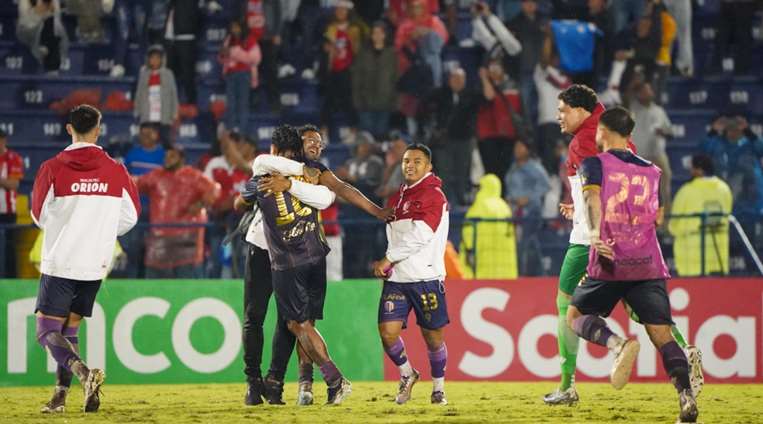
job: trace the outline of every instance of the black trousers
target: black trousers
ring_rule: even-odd
[[[505,175],[510,167],[513,160],[513,156],[514,140],[500,137],[493,137],[483,139],[478,142],[478,146],[486,174],[495,174],[502,182]]]
[[[3,257],[0,272],[0,277],[5,278],[17,278],[16,265],[16,250],[15,236],[16,230],[7,228],[0,230],[4,234],[0,234],[0,242],[3,243],[0,247],[0,251],[3,253]],[[16,224],[16,214],[0,214],[0,224]]]
[[[243,332],[244,360],[245,366],[244,371],[248,381],[253,381],[261,377],[261,368],[264,339],[263,327],[273,289],[271,273],[271,267],[268,251],[249,244],[246,259],[244,282],[244,317]],[[296,340],[295,336],[289,331],[286,321],[279,316],[275,328],[272,344],[272,356],[269,374],[279,380],[283,380]]]
[[[197,99],[196,78],[197,40],[166,40],[166,48],[167,67],[172,70],[175,76],[179,87],[185,96],[185,103],[195,104]]]

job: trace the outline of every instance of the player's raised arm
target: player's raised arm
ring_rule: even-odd
[[[257,176],[275,173],[292,176],[303,175],[305,165],[301,163],[281,156],[277,156],[269,154],[264,154],[256,157],[252,166],[253,175]]]
[[[328,208],[334,201],[336,197],[335,193],[325,186],[320,185],[316,185],[285,177],[281,175],[275,175],[271,176],[265,176],[261,177],[257,187],[258,190],[268,193],[287,191],[303,203],[320,210]]]
[[[321,172],[320,179],[320,184],[326,186],[338,196],[353,205],[363,210],[369,214],[381,220],[386,220],[391,213],[391,211],[380,207],[371,201],[361,192],[353,186],[337,178],[335,174],[329,170]]]

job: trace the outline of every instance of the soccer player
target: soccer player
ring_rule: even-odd
[[[596,92],[584,85],[572,85],[559,95],[558,119],[562,132],[573,135],[568,151],[566,166],[573,204],[560,204],[560,211],[567,218],[573,220],[573,228],[570,237],[570,242],[561,268],[557,296],[558,322],[557,333],[559,354],[561,358],[561,382],[557,390],[544,396],[544,402],[550,405],[573,404],[580,400],[574,385],[574,378],[578,347],[578,338],[566,324],[566,315],[574,289],[585,277],[589,253],[589,240],[584,207],[582,186],[578,172],[583,160],[599,153],[595,138],[599,117],[604,111],[604,106],[598,102]],[[680,344],[690,352],[692,360],[692,380],[697,395],[702,386],[701,355],[695,347],[687,345],[679,330],[674,325],[673,332]],[[628,140],[628,148],[635,153],[635,146]],[[631,313],[631,318],[639,322],[636,316]]]
[[[136,187],[124,166],[113,160],[96,143],[100,134],[101,112],[89,105],[80,105],[70,111],[66,129],[72,138],[72,144],[53,158],[44,162],[39,169],[33,186],[31,215],[34,221],[44,232],[40,269],[41,275],[36,306],[36,333],[38,342],[48,350],[57,363],[56,386],[52,399],[42,408],[42,413],[64,412],[66,396],[74,374],[84,387],[84,412],[96,412],[100,405],[99,392],[106,376],[102,369],[89,369],[78,353],[78,331],[83,317],[91,316],[97,292],[110,267],[117,237],[126,233],[136,224],[140,211],[140,204]]]
[[[680,422],[695,422],[698,415],[697,404],[690,385],[688,361],[684,352],[671,334],[672,316],[665,282],[670,275],[661,252],[656,233],[656,226],[661,219],[663,211],[659,197],[660,168],[628,151],[628,139],[634,126],[634,121],[630,113],[620,106],[602,113],[598,124],[596,140],[604,152],[584,160],[580,172],[583,185],[586,215],[591,247],[587,269],[588,277],[575,289],[567,316],[567,324],[582,338],[608,348],[617,355],[610,376],[612,386],[619,390],[627,383],[640,348],[638,340],[622,338],[611,331],[602,317],[608,316],[616,304],[624,299],[641,319],[652,342],[661,355],[664,366],[679,394]]]
[[[272,293],[271,267],[261,214],[257,214],[249,227],[245,239],[250,245],[246,256],[245,287],[244,350],[245,372],[248,382],[245,403],[249,405],[257,405],[263,403],[264,396],[270,404],[282,404],[283,381],[289,359],[295,344],[295,339],[283,320],[279,319],[276,325],[273,341],[273,353],[270,368],[266,377],[262,379],[260,370],[263,346],[263,325],[267,311],[267,306]],[[319,182],[333,191],[340,197],[381,220],[385,220],[392,211],[378,207],[354,187],[339,179],[319,161],[324,146],[320,132],[314,125],[304,125],[299,131],[303,145],[303,157],[307,166],[319,171]],[[302,349],[298,348],[300,368],[298,396],[297,401],[299,405],[309,405],[313,403],[312,385],[313,379],[313,368],[311,360]],[[303,175],[303,164],[283,157],[270,157],[270,165],[281,175]],[[242,210],[246,208],[245,197],[253,203],[257,192],[255,180],[248,184],[248,192],[237,199],[237,209]]]
[[[276,171],[266,163],[270,156],[260,156],[254,161],[254,176],[259,177],[257,202],[262,213],[271,266],[271,277],[279,314],[312,362],[318,364],[328,387],[327,404],[340,404],[351,392],[351,384],[341,373],[329,356],[325,342],[314,325],[315,320],[322,319],[326,290],[326,280],[325,257],[329,250],[318,221],[318,209],[325,209],[333,203],[335,196],[327,187],[307,184],[304,177],[293,177],[284,181],[263,175]],[[273,134],[272,154],[289,158],[300,158],[303,150],[303,144],[298,132],[289,126],[280,126]]]
[[[447,357],[447,350],[442,329],[449,323],[444,285],[445,271],[444,258],[449,226],[448,202],[441,188],[443,182],[432,173],[432,155],[428,147],[420,144],[414,144],[407,147],[403,158],[401,171],[405,182],[397,193],[390,197],[388,205],[395,207],[394,214],[386,229],[388,245],[385,257],[375,263],[374,270],[375,276],[385,279],[380,300],[378,315],[379,332],[386,354],[399,369],[401,376],[396,402],[401,405],[410,399],[413,386],[420,378],[419,372],[413,368],[408,359],[400,332],[406,327],[411,308],[415,311],[417,322],[427,346],[433,384],[431,404],[447,405],[444,387],[444,380]]]

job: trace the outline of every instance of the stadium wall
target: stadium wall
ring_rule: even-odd
[[[240,280],[110,280],[103,284],[93,316],[81,330],[81,349],[90,366],[106,368],[110,384],[239,382],[244,380],[241,341],[243,287]],[[451,322],[445,333],[449,352],[448,379],[453,380],[532,381],[557,379],[559,370],[556,354],[556,280],[552,278],[525,278],[513,281],[447,281],[448,306]],[[702,349],[707,382],[750,383],[763,381],[763,279],[672,279],[669,289],[675,320],[689,340]],[[378,280],[349,280],[329,284],[325,320],[319,324],[334,359],[346,374],[353,380],[397,380],[397,371],[383,354],[375,326],[381,285]],[[0,386],[53,384],[55,364],[36,343],[33,313],[38,282],[30,280],[0,280]],[[615,330],[641,339],[642,347],[633,377],[634,381],[665,381],[664,369],[641,326],[628,320],[619,305],[609,320]],[[578,360],[578,381],[607,381],[611,360],[605,350],[582,342]],[[427,375],[428,366],[425,347],[411,316],[410,329],[403,334],[412,364]],[[269,364],[269,350],[276,310],[272,300],[265,330],[264,364]],[[296,380],[295,358],[286,379]]]

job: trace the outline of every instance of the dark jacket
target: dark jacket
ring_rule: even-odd
[[[202,14],[198,0],[171,0],[168,8],[168,19],[171,12],[174,8],[173,21],[174,35],[184,35],[191,34],[195,35],[200,31]]]
[[[531,74],[534,72],[535,65],[539,62],[545,35],[543,31],[543,25],[547,22],[540,14],[536,14],[535,20],[531,20],[521,13],[508,23],[508,28],[520,41],[522,45],[522,49],[519,55],[519,64],[517,69],[520,73]]]
[[[421,111],[421,119],[435,128],[434,137],[445,137],[452,140],[460,140],[469,139],[475,136],[475,123],[478,110],[482,101],[482,96],[466,88],[459,93],[458,104],[454,102],[453,92],[447,85],[434,91],[425,101]]]
[[[393,48],[388,46],[379,51],[375,50],[372,46],[367,45],[358,52],[352,67],[352,82],[353,104],[358,111],[385,111],[390,112],[395,110],[397,106],[397,96],[396,83],[398,78],[397,71],[397,56]]]

